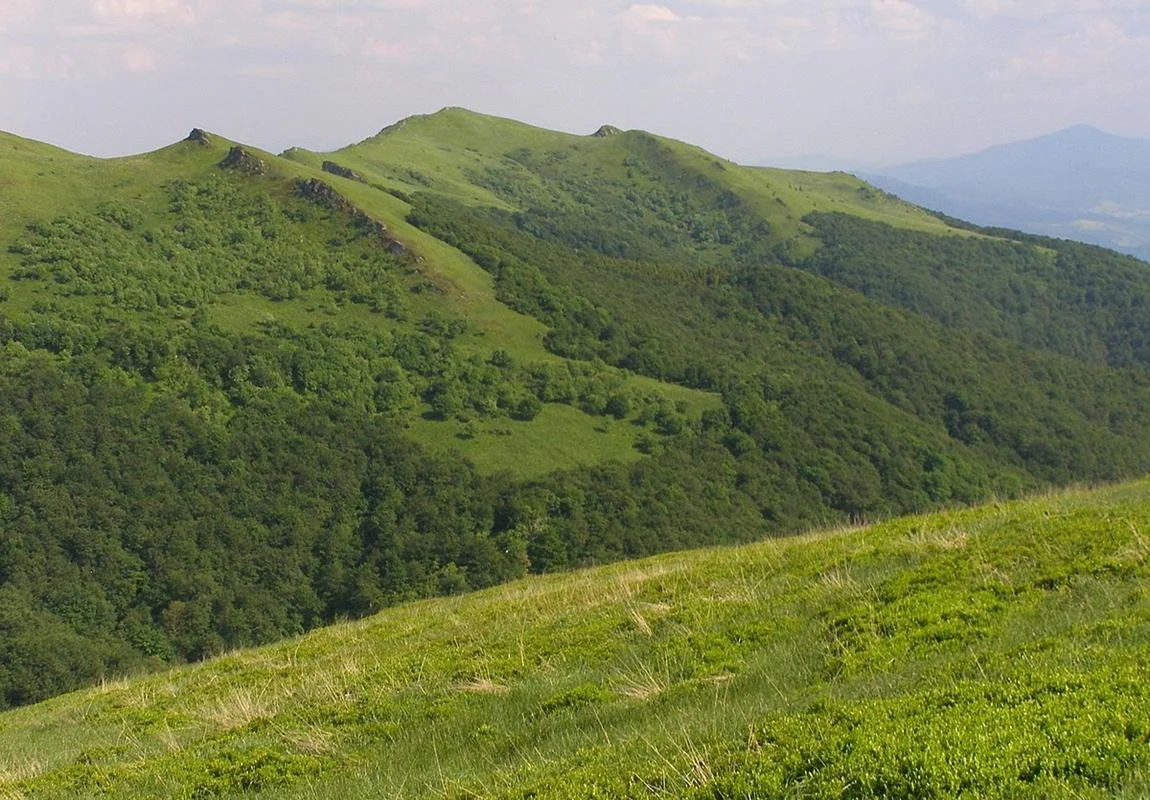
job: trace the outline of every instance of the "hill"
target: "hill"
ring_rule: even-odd
[[[0,716],[0,793],[16,797],[536,797],[1084,798],[1144,798],[1150,784],[1150,484],[1143,482],[1091,491],[1075,491],[738,547],[662,556],[573,574],[536,577],[468,596],[410,604],[259,650],[235,653],[166,673],[117,681]]]
[[[1087,126],[1078,126],[1030,140],[1001,145],[957,158],[919,162],[866,172],[868,180],[912,202],[983,225],[1014,228],[1037,234],[1077,240],[1113,248],[1150,261],[1150,145],[1150,141],[1115,136]]]
[[[0,705],[22,705],[116,674],[209,657],[421,597],[480,589],[518,577],[690,547],[751,541],[847,520],[874,519],[1073,481],[1127,478],[1150,471],[1149,276],[1138,262],[1100,249],[975,228],[910,206],[852,177],[738,167],[681,142],[605,127],[589,137],[555,133],[455,108],[407,120],[338,153],[273,155],[202,131],[157,152],[102,162],[7,136],[0,148],[0,348]]]

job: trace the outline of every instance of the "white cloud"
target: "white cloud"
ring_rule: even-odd
[[[383,11],[423,9],[433,14],[437,7],[428,0],[367,0],[363,2],[348,2],[348,0],[266,0],[269,12],[282,9],[324,12],[329,11],[343,12],[352,11]]]
[[[865,148],[895,150],[916,137],[945,152],[961,135],[982,144],[1006,118],[1033,128],[1046,119],[1107,125],[1099,109],[1133,120],[1123,132],[1150,135],[1150,113],[1138,99],[1150,91],[1150,4],[1144,0],[580,0],[171,0],[0,0],[0,102],[15,102],[17,84],[39,103],[24,114],[63,118],[72,112],[64,94],[35,83],[49,76],[70,78],[76,87],[146,71],[184,106],[201,102],[210,113],[228,113],[287,141],[339,137],[332,126],[381,126],[396,116],[454,103],[544,122],[570,120],[576,130],[610,119],[713,145],[725,154],[767,153],[767,140],[852,154]],[[223,87],[251,79],[260,91],[236,94],[204,90],[213,79]],[[288,95],[295,98],[289,111],[275,111]]]
[[[1088,21],[1075,29],[1057,31],[1042,37],[1034,37],[1020,50],[1009,57],[1004,67],[994,71],[996,77],[1010,81],[1038,80],[1059,82],[1065,89],[1076,91],[1104,91],[1109,94],[1130,94],[1147,85],[1150,80],[1150,35],[1133,35],[1112,18],[1101,17]]]
[[[676,13],[665,6],[650,4],[634,4],[629,7],[624,15],[625,19],[630,22],[641,23],[674,23],[679,22],[683,19]]]
[[[69,55],[64,53],[52,54],[43,52],[36,48],[25,46],[17,46],[0,53],[0,74],[29,81],[66,79],[75,73],[75,60]]]
[[[158,60],[155,52],[149,47],[138,44],[129,44],[122,54],[122,65],[130,72],[139,73],[152,72],[157,69]]]
[[[21,27],[36,16],[40,9],[41,4],[40,0],[4,0],[0,5],[0,34]]]
[[[882,29],[893,39],[915,40],[924,38],[934,32],[938,25],[936,18],[919,6],[906,0],[872,0],[871,7],[874,18]]]
[[[189,22],[195,18],[195,13],[191,6],[179,0],[91,0],[90,10],[98,18],[117,20],[131,20],[150,17]]]
[[[238,69],[238,72],[241,76],[265,80],[289,79],[296,75],[296,71],[290,64],[257,64],[253,65],[243,66]]]
[[[679,28],[684,19],[666,6],[651,4],[631,4],[623,14],[624,32],[619,53],[625,60],[636,59],[641,61],[652,57],[662,61],[675,58],[681,53]]]
[[[1007,3],[1002,0],[963,0],[962,4],[968,13],[977,18],[982,20],[989,19],[1003,12],[1007,8]]]
[[[363,52],[369,57],[395,61],[410,61],[431,49],[438,50],[438,47],[428,48],[428,42],[416,42],[408,40],[381,38],[372,37],[364,43]]]

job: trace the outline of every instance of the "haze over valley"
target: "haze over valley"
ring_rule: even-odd
[[[910,201],[982,225],[1020,229],[1028,232],[1098,244],[1150,260],[1150,140],[1119,137],[1082,125],[1031,140],[1002,145],[970,155],[860,171],[869,181]]]

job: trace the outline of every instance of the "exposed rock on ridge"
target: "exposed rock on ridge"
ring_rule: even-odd
[[[238,146],[232,146],[227,155],[219,164],[220,168],[231,169],[250,174],[266,174],[268,165],[261,159]]]
[[[322,164],[322,168],[325,172],[363,183],[366,183],[365,179],[358,173],[348,168],[326,159]]]
[[[356,226],[365,229],[378,238],[391,253],[401,255],[408,252],[407,247],[396,239],[386,225],[373,219],[325,182],[315,178],[309,179],[297,179],[294,184],[297,195],[327,209],[348,215]]]

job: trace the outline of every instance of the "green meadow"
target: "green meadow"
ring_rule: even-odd
[[[263,648],[232,653],[160,674],[117,680],[0,716],[0,797],[550,798],[643,797],[973,798],[977,797],[1140,798],[1150,791],[1150,488],[1146,481],[899,519],[870,527],[827,530],[752,545],[678,553],[566,574],[536,577],[466,596],[412,603]]]

